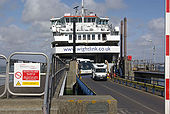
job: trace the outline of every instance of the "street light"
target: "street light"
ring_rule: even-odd
[[[152,45],[151,46],[151,63],[152,61]],[[146,40],[152,44],[152,42],[153,44],[152,40]]]
[[[152,54],[153,58],[152,56],[153,60],[153,63],[154,67],[153,70],[155,70],[155,64],[154,66],[155,63],[155,52],[156,46],[155,46],[153,41],[151,40],[147,40],[147,41],[152,43],[153,45],[153,46],[152,50],[153,48],[152,52],[153,50]]]

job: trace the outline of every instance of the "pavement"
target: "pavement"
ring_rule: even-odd
[[[148,93],[137,89],[119,84],[115,83],[109,79],[107,80],[109,81],[95,81],[90,77],[92,76],[83,76],[82,79],[82,81],[86,83],[92,90],[96,92],[97,95],[110,95],[118,101],[118,114],[163,114],[165,113],[164,108],[165,110],[164,104],[165,106],[164,98],[159,96]]]

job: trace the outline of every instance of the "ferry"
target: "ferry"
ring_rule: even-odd
[[[52,49],[52,53],[55,54],[61,58],[66,59],[70,59],[72,58],[73,48],[73,19],[77,20],[76,21],[76,54],[77,58],[84,58],[92,60],[99,63],[104,62],[105,62],[106,59],[109,63],[112,63],[116,61],[119,56],[120,52],[120,44],[119,46],[120,38],[120,33],[119,26],[113,26],[113,25],[109,23],[109,17],[100,17],[96,14],[92,12],[88,12],[88,11],[84,6],[84,0],[82,0],[82,4],[81,9],[79,12],[78,7],[79,6],[75,7],[76,10],[74,14],[69,13],[65,13],[64,16],[60,17],[54,17],[50,19],[51,25],[50,29],[51,29],[53,37],[53,41],[51,43]]]

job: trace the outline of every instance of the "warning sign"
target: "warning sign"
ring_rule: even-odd
[[[14,87],[40,87],[40,63],[14,63]]]
[[[23,70],[23,80],[39,80],[39,70]]]
[[[21,86],[20,82],[18,81],[16,85],[17,86]]]
[[[15,74],[15,78],[20,79],[22,76],[21,72],[16,72]]]

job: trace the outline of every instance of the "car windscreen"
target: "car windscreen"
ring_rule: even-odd
[[[92,63],[90,62],[81,62],[80,65],[82,70],[91,70],[93,67]]]

